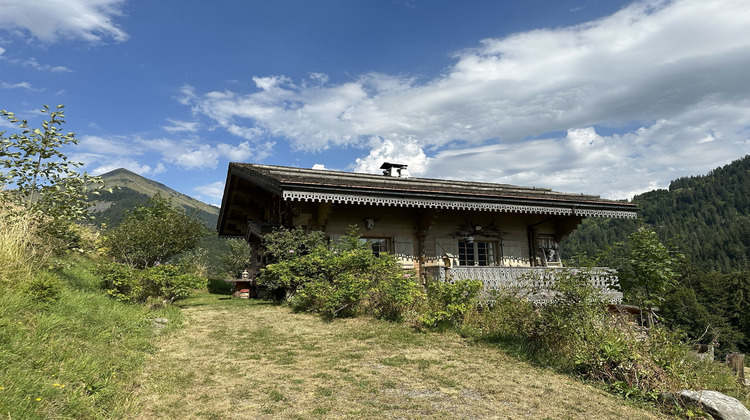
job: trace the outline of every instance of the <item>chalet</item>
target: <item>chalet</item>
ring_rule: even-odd
[[[597,196],[556,192],[549,189],[498,184],[410,177],[405,164],[383,163],[383,174],[367,174],[230,162],[218,224],[219,236],[244,237],[257,249],[257,265],[262,265],[261,236],[275,228],[300,226],[325,232],[332,240],[344,234],[352,224],[358,226],[363,239],[369,240],[374,253],[390,253],[397,256],[405,268],[415,269],[424,279],[428,276],[481,279],[490,290],[514,281],[529,272],[548,272],[550,268],[562,269],[563,265],[558,244],[587,217],[636,218],[636,205],[629,203],[603,199]],[[606,290],[612,274],[602,269],[591,281]]]

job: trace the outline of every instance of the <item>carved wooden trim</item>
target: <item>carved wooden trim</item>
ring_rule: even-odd
[[[570,208],[505,204],[498,203],[468,202],[428,199],[419,199],[399,197],[382,197],[364,196],[352,194],[342,194],[298,191],[289,190],[283,192],[283,199],[291,201],[303,201],[351,204],[377,205],[384,206],[426,208],[464,210],[492,211],[521,213],[563,215],[572,215],[574,211]]]

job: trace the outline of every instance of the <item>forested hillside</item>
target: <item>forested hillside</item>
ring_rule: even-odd
[[[635,196],[633,200],[640,208],[639,220],[600,219],[594,218],[586,220],[563,244],[563,255],[569,258],[581,253],[591,256],[617,242],[624,240],[642,223],[656,231],[663,242],[681,250],[694,265],[705,270],[714,270],[726,273],[738,270],[750,270],[750,155],[726,165],[715,169],[705,175],[680,178],[671,182],[668,190],[656,190]]]

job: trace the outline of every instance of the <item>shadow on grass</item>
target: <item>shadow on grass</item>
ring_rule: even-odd
[[[210,278],[208,281],[208,289],[209,293],[213,294],[228,295],[232,295],[232,284],[227,282],[222,279]]]

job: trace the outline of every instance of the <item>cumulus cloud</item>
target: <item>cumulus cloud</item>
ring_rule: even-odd
[[[221,206],[220,205],[224,191],[224,181],[218,181],[213,183],[196,187],[193,189],[200,194],[200,198],[208,202],[213,203],[220,203],[213,205]]]
[[[703,130],[699,127],[685,127],[678,121],[659,120],[650,125],[624,134],[599,135],[594,127],[571,129],[563,136],[546,138],[512,144],[500,144],[441,151],[431,158],[426,176],[441,178],[459,178],[469,180],[551,188],[558,191],[579,192],[602,195],[614,199],[631,198],[636,194],[653,189],[666,187],[668,181],[683,176],[700,174],[719,165],[715,162],[725,163],[740,157],[736,150],[750,150],[749,141],[728,141],[718,132],[709,143],[694,134],[688,142],[679,137],[690,130],[697,134]]]
[[[0,30],[22,31],[41,41],[51,43],[63,38],[81,39],[90,42],[100,42],[106,39],[111,39],[117,42],[127,40],[127,35],[113,20],[122,15],[121,10],[125,0],[26,0],[22,1],[12,0],[0,0]]]
[[[226,159],[232,161],[244,161],[249,160],[260,161],[269,156],[274,146],[274,142],[266,142],[261,144],[253,145],[246,141],[233,145],[225,143],[211,144],[199,142],[195,140],[149,139],[140,139],[136,142],[143,148],[158,152],[164,161],[188,169],[216,168],[220,159]]]
[[[252,143],[248,141],[243,141],[236,144],[220,143],[212,144],[196,139],[183,139],[119,136],[103,136],[85,135],[80,138],[78,144],[74,149],[71,159],[84,162],[86,170],[101,173],[121,167],[125,167],[138,173],[151,175],[167,171],[167,164],[174,165],[183,169],[215,169],[220,160],[235,161],[262,161],[272,153],[275,142]]]
[[[116,169],[123,168],[130,170],[130,171],[145,177],[152,176],[165,172],[166,172],[166,167],[161,163],[157,163],[157,165],[153,167],[145,164],[141,164],[136,161],[128,159],[120,160],[115,159],[106,164],[95,167],[91,172],[94,175],[98,176]]]
[[[664,185],[672,177],[700,173],[750,152],[748,129],[750,125],[750,81],[745,74],[750,65],[750,18],[745,0],[646,0],[633,3],[610,16],[572,27],[544,28],[495,39],[484,39],[478,46],[455,53],[455,64],[441,75],[423,83],[412,77],[371,74],[360,75],[345,83],[332,83],[327,76],[315,72],[298,84],[284,75],[254,76],[255,90],[249,93],[231,91],[196,93],[193,88],[183,98],[198,112],[233,134],[252,141],[269,137],[286,137],[295,150],[314,151],[334,147],[356,146],[370,151],[351,165],[355,170],[370,172],[384,160],[405,161],[413,172],[471,179],[516,181],[523,184],[543,184],[566,190],[599,192],[610,197]]]
[[[383,162],[387,162],[403,164],[407,164],[410,174],[415,175],[419,175],[425,172],[429,160],[416,141],[397,143],[393,141],[380,138],[373,138],[370,145],[371,149],[367,157],[361,158],[357,158],[354,165],[354,172],[377,173]]]

